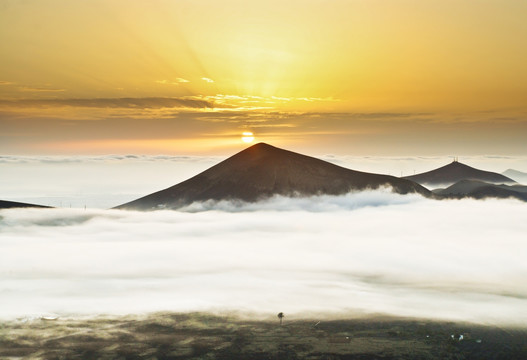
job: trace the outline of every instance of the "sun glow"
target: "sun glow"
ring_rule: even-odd
[[[244,143],[250,143],[254,141],[254,136],[252,132],[243,132],[241,138]]]

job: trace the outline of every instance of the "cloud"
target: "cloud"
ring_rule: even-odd
[[[182,83],[189,83],[190,81],[183,78],[176,78],[176,80],[175,81],[165,80],[159,80],[155,81],[156,83],[168,85],[178,85]]]
[[[95,208],[110,208],[185,180],[216,164],[225,158],[220,156],[192,156],[115,154],[99,156],[14,156],[6,155],[0,156],[0,165],[2,172],[0,179],[1,199],[55,206],[70,206],[83,209],[85,205]],[[94,181],[94,179],[111,179],[111,181]]]
[[[54,88],[38,87],[32,87],[27,86],[23,87],[20,87],[19,90],[23,92],[63,92],[67,90],[65,89]]]
[[[0,85],[11,85],[15,84],[13,82],[5,81],[0,81]]]
[[[10,100],[0,100],[0,106],[7,107],[27,108],[28,107],[76,107],[99,108],[118,108],[141,109],[178,108],[213,108],[215,104],[206,100],[176,98],[158,97],[147,97],[143,98],[88,98],[52,99],[32,99]]]
[[[58,144],[57,138],[67,139],[73,142],[90,136],[95,140],[105,139],[111,134],[115,137],[121,138],[150,140],[156,138],[166,138],[169,133],[179,138],[200,138],[205,134],[229,134],[250,127],[258,130],[259,139],[282,146],[309,144],[309,151],[377,155],[395,154],[452,155],[463,157],[467,152],[474,154],[522,154],[522,133],[501,122],[489,121],[482,119],[478,126],[478,132],[473,132],[473,124],[465,123],[452,124],[436,121],[442,114],[380,113],[321,113],[277,111],[279,101],[267,97],[259,102],[250,97],[217,94],[213,96],[189,96],[174,98],[114,98],[92,99],[50,99],[0,100],[0,125],[4,130],[0,135],[0,147],[6,152],[12,153],[32,151],[42,153],[49,152],[51,144]],[[149,151],[164,152],[174,152],[171,142]],[[118,150],[109,148],[106,152],[125,152],[136,151],[129,145],[122,144]],[[401,169],[406,176],[420,169],[412,168]],[[423,137],[423,133],[434,133],[433,141]],[[466,149],[467,138],[471,139],[470,151]],[[91,126],[86,124],[80,125],[81,121],[98,123]],[[213,147],[205,147],[209,152]],[[177,151],[186,151],[180,147]],[[295,149],[302,152],[302,147]]]
[[[337,102],[341,101],[341,100],[333,98],[333,97],[320,98],[318,97],[303,97],[299,98],[294,98],[293,100],[303,101],[308,102]]]
[[[266,315],[282,311],[288,314],[306,317],[336,314],[378,313],[449,320],[463,320],[485,323],[525,325],[527,300],[527,265],[524,260],[527,209],[523,203],[512,201],[433,201],[417,197],[405,197],[381,191],[337,197],[321,197],[310,199],[276,198],[260,206],[222,203],[214,207],[205,204],[198,212],[164,211],[144,213],[137,212],[57,209],[44,210],[28,209],[0,211],[0,265],[2,302],[0,317],[7,318],[46,313],[68,314],[135,313],[163,310],[178,311],[252,311]]]
[[[179,210],[189,212],[198,212],[216,210],[231,212],[279,211],[297,211],[322,212],[340,210],[352,210],[365,207],[391,205],[412,203],[423,198],[419,195],[393,195],[391,188],[384,188],[374,191],[365,191],[339,196],[335,196],[323,195],[306,198],[302,197],[292,199],[288,197],[277,196],[255,203],[228,201],[219,201],[211,200],[203,202],[195,202]]]
[[[202,77],[201,79],[206,82],[210,83],[214,83],[214,80],[211,79],[206,77]]]
[[[401,112],[403,113],[389,112],[373,112],[371,113],[350,113],[349,116],[354,118],[365,119],[400,119],[409,118],[422,117],[433,116],[436,114],[430,113],[407,113]]]
[[[341,100],[329,98],[300,97],[302,98],[294,97],[260,96],[244,94],[235,95],[228,94],[217,94],[213,95],[198,95],[190,96],[187,98],[198,99],[202,99],[215,102],[216,103],[226,105],[239,111],[246,110],[271,110],[276,111],[273,107],[278,107],[284,104],[295,102],[337,102]],[[202,79],[209,82],[213,82],[211,79],[203,78]]]
[[[124,154],[93,156],[36,156],[4,155],[0,156],[0,165],[2,169],[0,180],[3,195],[0,199],[55,206],[70,205],[80,207],[110,208],[184,181],[217,164],[235,152],[221,156],[191,156]],[[405,176],[443,166],[452,161],[450,157],[384,157],[327,155],[314,153],[310,155],[354,170],[400,176]],[[473,156],[463,161],[469,165],[486,170],[501,172],[509,167],[525,172],[527,168],[527,157],[513,157],[509,159],[497,159],[485,156]],[[211,208],[210,203],[196,204],[204,209]],[[103,178],[112,180],[103,182],[92,180]],[[360,204],[361,197],[357,196],[354,201]],[[307,203],[300,206],[308,208],[313,204]],[[239,137],[240,133],[232,135]],[[272,208],[272,203],[267,206]]]
[[[84,164],[89,163],[123,162],[128,161],[135,163],[144,162],[176,162],[174,163],[189,162],[193,163],[200,162],[220,161],[224,159],[223,157],[213,156],[184,156],[162,155],[112,154],[113,155],[89,156],[30,156],[8,155],[0,155],[0,164],[25,164],[29,163],[56,164],[80,163]]]

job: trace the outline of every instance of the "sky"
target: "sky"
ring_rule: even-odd
[[[512,325],[524,328],[527,321],[527,271],[525,234],[527,230],[525,203],[513,200],[448,200],[439,202],[414,195],[398,195],[385,190],[345,195],[297,199],[277,197],[261,203],[240,205],[226,202],[193,205],[184,211],[137,212],[114,210],[52,209],[20,209],[2,210],[0,220],[0,291],[2,295],[0,320],[44,316],[76,317],[80,315],[121,314],[138,314],[157,311],[187,311],[236,312],[256,318],[275,318],[278,312],[285,312],[287,320],[350,317],[367,314],[387,314],[397,316],[474,322],[489,325]]]
[[[0,0],[0,155],[60,155],[155,154],[227,156],[248,146],[240,140],[243,132],[253,132],[256,141],[310,154],[399,156],[476,155],[527,155],[524,138],[527,131],[527,21],[527,2],[520,0],[431,0],[267,1],[157,0],[149,1],[121,0]]]

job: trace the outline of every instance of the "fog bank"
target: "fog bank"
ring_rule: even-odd
[[[501,324],[527,324],[527,263],[524,258],[527,253],[527,205],[511,200],[472,200],[434,201],[415,196],[403,196],[383,191],[373,191],[339,197],[325,196],[308,199],[275,198],[261,204],[204,203],[192,205],[184,211],[134,212],[111,210],[47,209],[16,209],[0,211],[0,291],[2,302],[0,317],[7,318],[45,314],[73,315],[120,314],[156,311],[239,311],[256,312],[266,316],[280,311],[297,316],[376,313]]]
[[[78,156],[28,156],[0,155],[0,188],[2,192],[0,199],[58,207],[75,208],[111,208],[174,185],[191,177],[224,160],[226,156],[215,156],[131,155]],[[453,156],[352,156],[311,154],[306,155],[314,156],[341,166],[360,171],[387,174],[399,177],[431,170],[446,165],[452,161]],[[456,154],[462,163],[485,170],[500,172],[510,168],[527,172],[527,156],[464,156]]]

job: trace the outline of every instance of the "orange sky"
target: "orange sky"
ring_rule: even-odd
[[[182,1],[86,0],[1,1],[0,5],[0,154],[62,154],[144,153],[229,154],[246,146],[240,138],[243,131],[252,131],[258,141],[303,151],[350,154],[394,155],[469,154],[526,154],[527,114],[527,21],[527,2],[520,0],[440,0],[233,1],[192,0]]]

